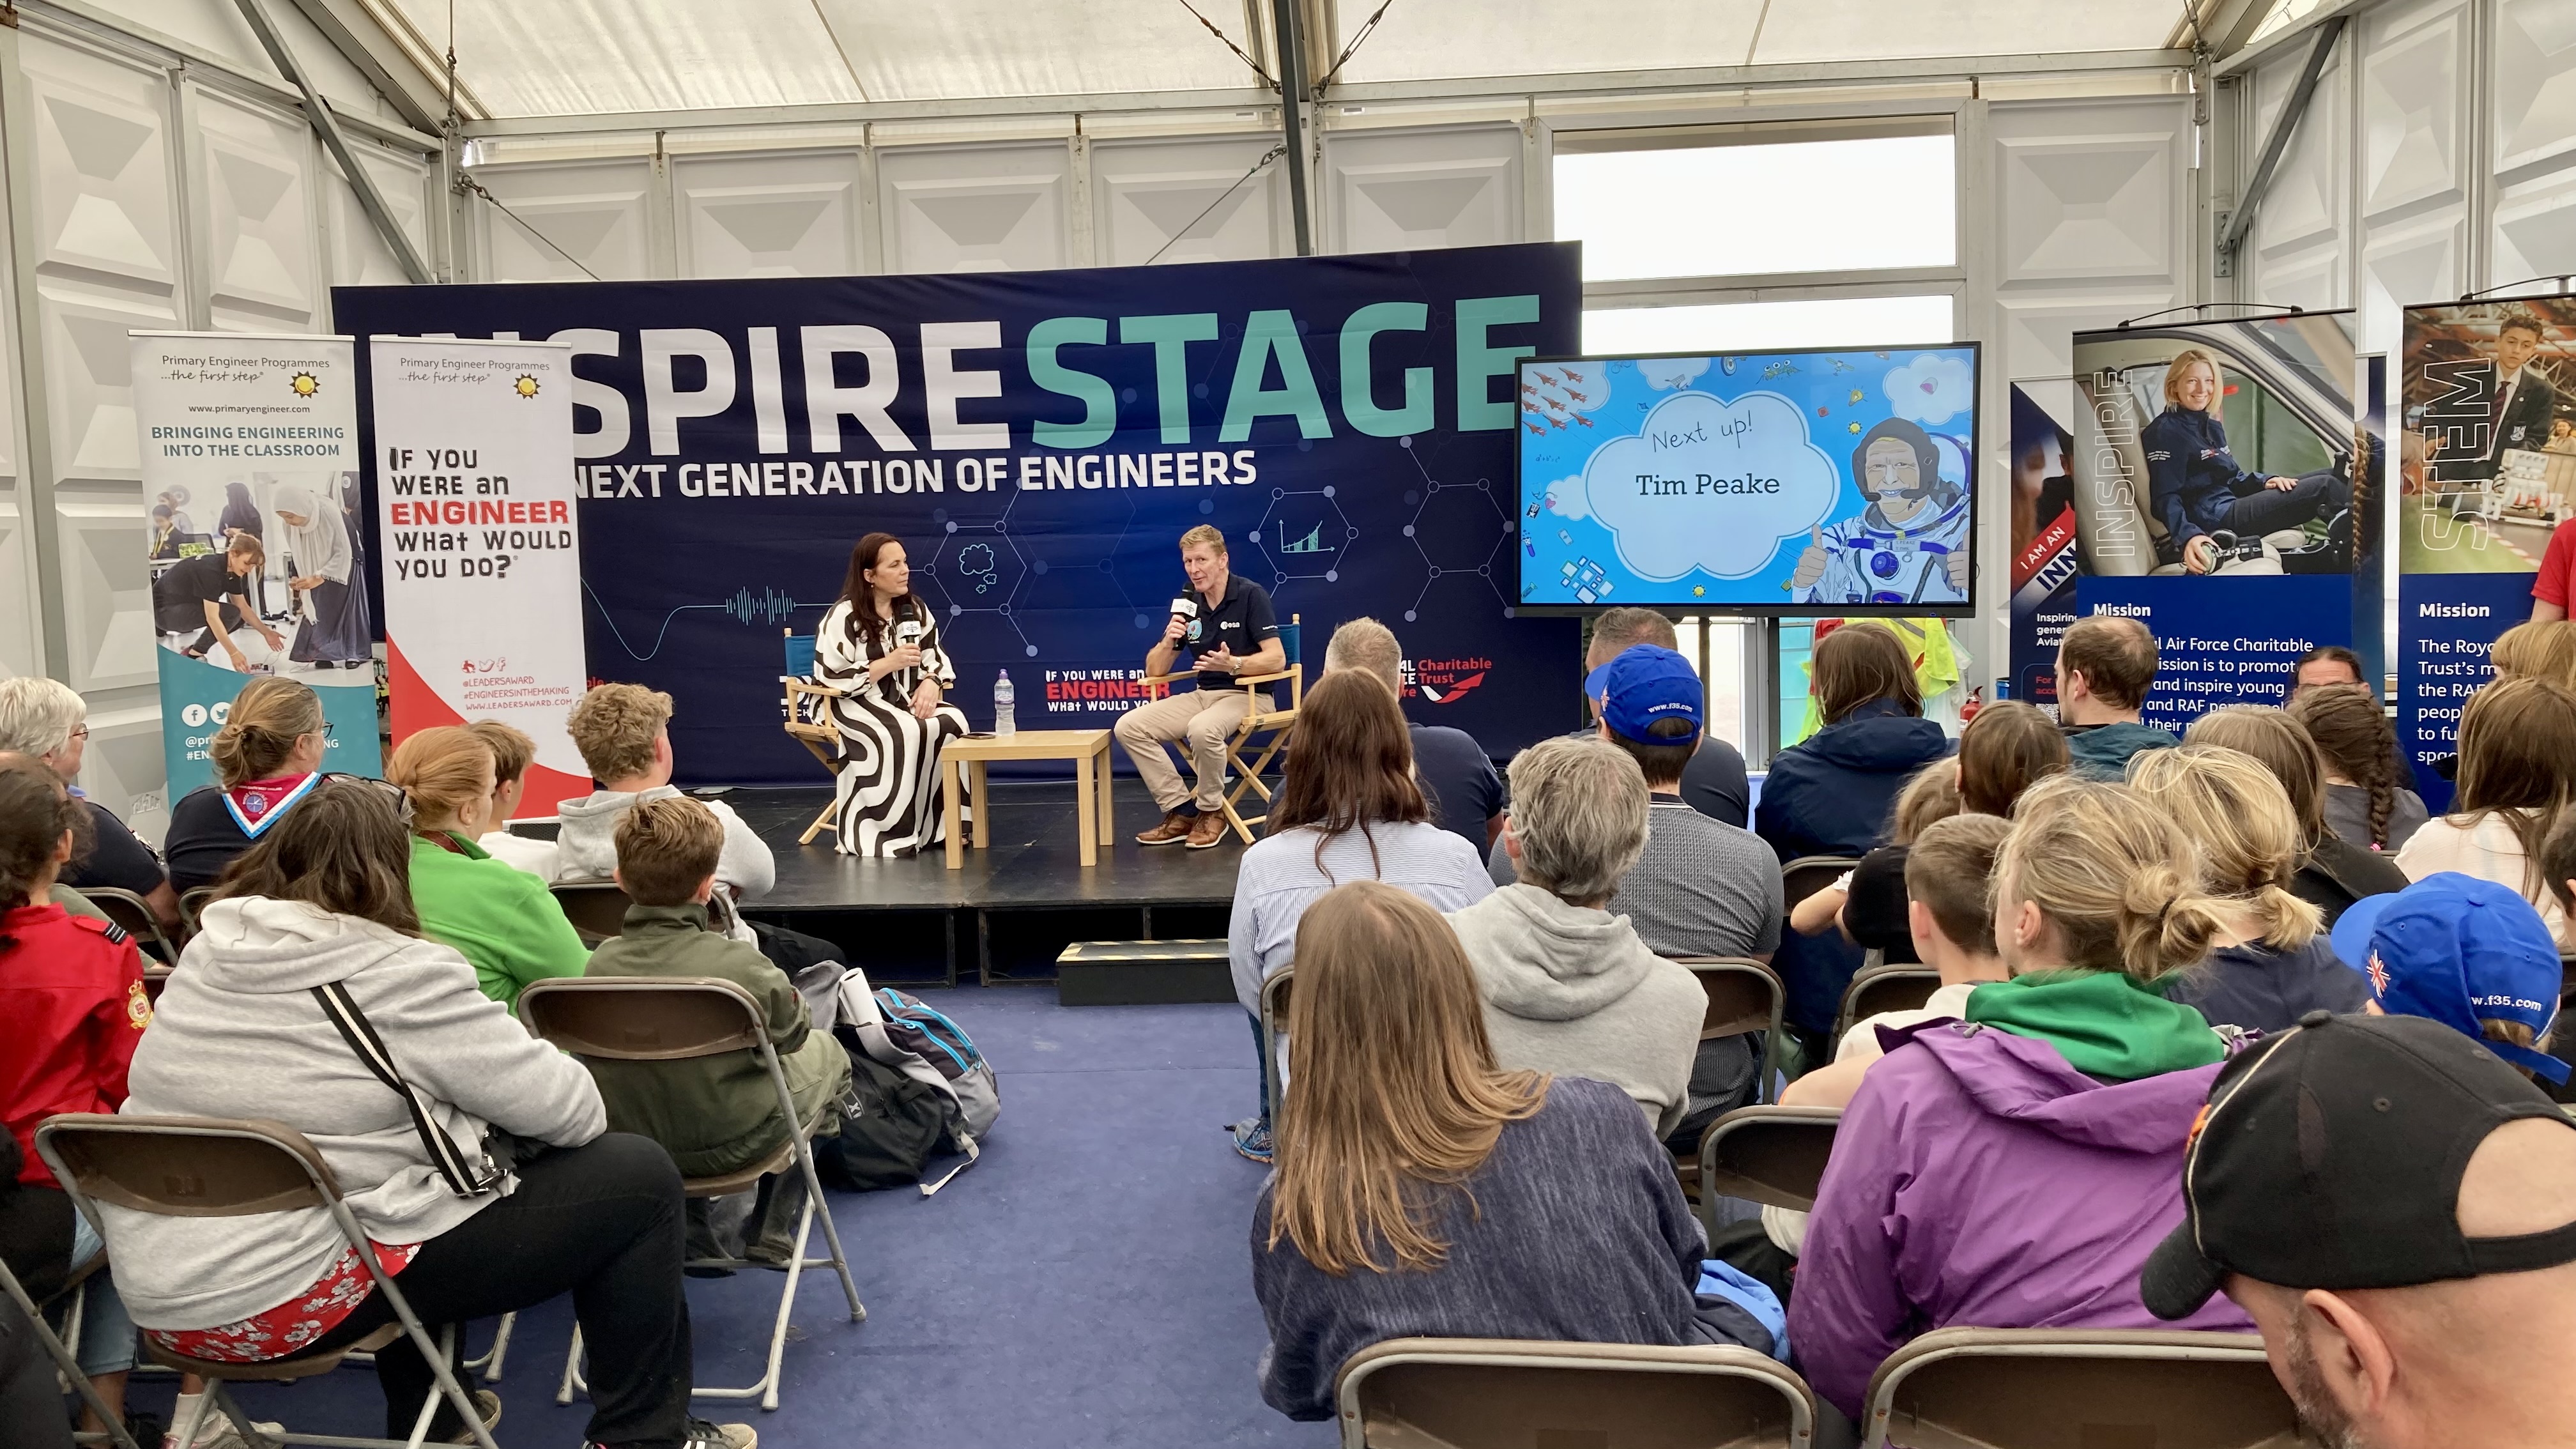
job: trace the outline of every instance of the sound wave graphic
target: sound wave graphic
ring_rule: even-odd
[[[773,588],[765,587],[757,597],[745,586],[739,590],[721,606],[728,615],[745,625],[763,622],[776,624],[785,619],[800,606],[792,596]]]

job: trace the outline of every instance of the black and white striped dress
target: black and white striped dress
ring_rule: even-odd
[[[815,663],[817,681],[849,691],[830,705],[844,748],[836,799],[837,850],[858,856],[903,856],[943,843],[938,755],[945,742],[969,731],[963,711],[944,702],[927,721],[911,713],[910,698],[925,676],[952,687],[956,675],[926,608],[906,598],[872,644],[866,636],[858,610],[869,605],[845,600],[835,605],[818,630]],[[869,683],[868,665],[908,640],[920,644],[923,663]]]

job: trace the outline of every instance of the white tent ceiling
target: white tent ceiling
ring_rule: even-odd
[[[1242,90],[1261,81],[1206,25],[1268,64],[1266,0],[757,0],[360,0],[426,56],[454,47],[469,109],[493,117],[583,116],[780,106]],[[2183,0],[1577,0],[1390,0],[1380,24],[1340,70],[1340,83],[1423,83],[1612,72],[2157,50],[2175,39]],[[1301,0],[1321,31],[1309,48],[1337,57],[1379,7],[1371,0]]]

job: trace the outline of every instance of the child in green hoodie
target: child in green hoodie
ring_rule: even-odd
[[[586,973],[590,977],[718,978],[743,986],[760,1003],[799,1121],[815,1123],[817,1135],[838,1131],[838,1114],[830,1108],[850,1090],[851,1070],[847,1052],[830,1034],[813,1032],[807,1005],[786,975],[757,949],[709,928],[708,910],[725,827],[706,806],[683,795],[635,804],[616,826],[617,880],[631,900],[620,935],[595,949]],[[777,1094],[756,1050],[676,1062],[588,1061],[614,1130],[651,1136],[667,1147],[683,1175],[697,1178],[741,1171],[776,1150],[791,1128],[777,1120]],[[766,1262],[790,1257],[804,1190],[802,1174],[792,1169],[762,1180],[758,1237],[746,1255]]]

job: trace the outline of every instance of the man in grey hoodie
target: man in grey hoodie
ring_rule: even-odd
[[[1603,909],[1647,846],[1649,794],[1643,772],[1627,754],[1600,739],[1558,738],[1524,750],[1509,766],[1514,808],[1502,839],[1517,868],[1518,881],[1449,916],[1477,973],[1487,1031],[1499,1067],[1598,1079],[1620,1087],[1644,1109],[1659,1138],[1674,1131],[1689,1113],[1691,1077],[1707,997],[1688,969],[1649,950],[1628,918]]]

